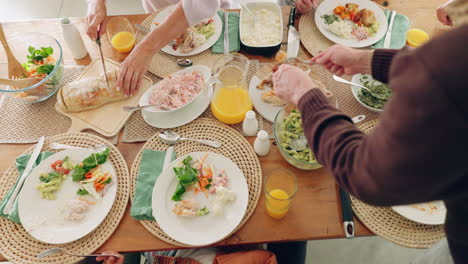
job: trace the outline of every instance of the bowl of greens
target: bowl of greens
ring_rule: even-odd
[[[303,126],[300,112],[293,106],[285,106],[277,113],[274,124],[274,134],[276,142],[282,156],[292,165],[297,168],[305,170],[314,170],[322,167],[317,161],[305,138]]]
[[[51,97],[59,88],[63,75],[63,67],[62,48],[60,44],[55,38],[43,33],[32,32],[17,35],[7,40],[13,54],[16,58],[23,66],[27,72],[27,76],[20,76],[23,78],[38,77],[43,79],[43,80],[29,87],[19,89],[15,87],[0,85],[0,92],[6,93],[9,97],[18,102],[23,103],[34,103],[43,101]],[[1,77],[9,78],[6,75]]]
[[[371,75],[357,74],[353,76],[352,81],[354,83],[360,84],[368,88],[370,92],[357,86],[352,85],[352,92],[357,101],[364,107],[371,111],[376,112],[382,112],[386,103],[387,103],[391,96],[392,92],[388,85],[374,80]]]

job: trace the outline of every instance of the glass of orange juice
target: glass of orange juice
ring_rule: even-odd
[[[296,193],[298,188],[297,179],[296,175],[287,169],[282,168],[280,169],[275,169],[267,172],[264,186],[266,209],[267,213],[273,218],[277,219],[281,219],[285,217],[289,210],[292,200]]]
[[[135,32],[130,22],[127,18],[123,17],[114,17],[109,20],[107,24],[107,34],[110,42],[113,48],[122,53],[127,53],[131,51],[135,44]]]
[[[211,104],[211,109],[214,116],[223,123],[230,124],[234,124],[241,123],[244,119],[246,113],[250,110],[252,110],[252,101],[247,90],[246,79],[250,61],[245,57],[239,54],[230,54],[219,58],[214,64],[214,68],[216,79],[214,95]]]

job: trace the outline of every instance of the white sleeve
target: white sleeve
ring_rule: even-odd
[[[215,16],[216,12],[220,7],[220,0],[182,0],[183,7],[186,18],[190,26],[194,26],[204,19]]]

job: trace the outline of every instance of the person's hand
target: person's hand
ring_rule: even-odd
[[[129,55],[124,61],[121,65],[121,71],[120,71],[117,84],[118,90],[123,90],[125,94],[131,96],[136,94],[140,86],[142,80],[146,72],[154,54],[153,50],[146,49],[142,42],[136,46]]]
[[[311,59],[311,61],[321,64],[334,74],[340,76],[344,74],[353,75],[358,73],[367,74],[371,74],[371,67],[373,52],[372,50],[360,50],[351,48],[341,45],[334,45]]]
[[[96,261],[101,262],[102,260],[102,264],[123,264],[124,262],[124,256],[114,251],[107,251],[102,253],[103,254],[110,254],[119,256],[118,258],[114,257],[108,257],[98,256],[96,259]]]
[[[105,0],[88,0],[88,9],[86,19],[86,32],[89,37],[94,41],[100,36],[105,33],[106,27],[106,21],[107,11],[105,3]]]
[[[448,4],[449,4],[453,1],[448,1],[437,8],[436,12],[438,20],[443,24],[445,25],[452,26],[453,24],[449,16],[448,16],[446,8]]]
[[[275,94],[280,98],[288,103],[292,104],[297,105],[299,101],[305,93],[307,93],[310,89],[318,87],[314,81],[302,70],[296,67],[286,64],[282,64],[279,68],[273,75],[273,81]]]
[[[295,5],[297,9],[300,14],[305,14],[311,11],[312,9],[317,8],[320,2],[320,0],[296,0],[295,3]]]

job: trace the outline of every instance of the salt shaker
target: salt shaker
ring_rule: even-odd
[[[67,45],[71,51],[73,58],[77,59],[81,59],[85,57],[88,53],[86,49],[80,34],[76,27],[72,24],[71,23],[69,18],[63,18],[61,21],[61,25],[63,36],[67,44]]]
[[[256,118],[256,115],[254,111],[248,111],[245,116],[245,118],[243,122],[243,131],[246,136],[254,136],[257,134],[258,130],[258,122]]]
[[[263,130],[262,130],[258,132],[257,137],[255,140],[254,145],[254,149],[258,156],[266,156],[270,151],[270,143],[267,132]]]

